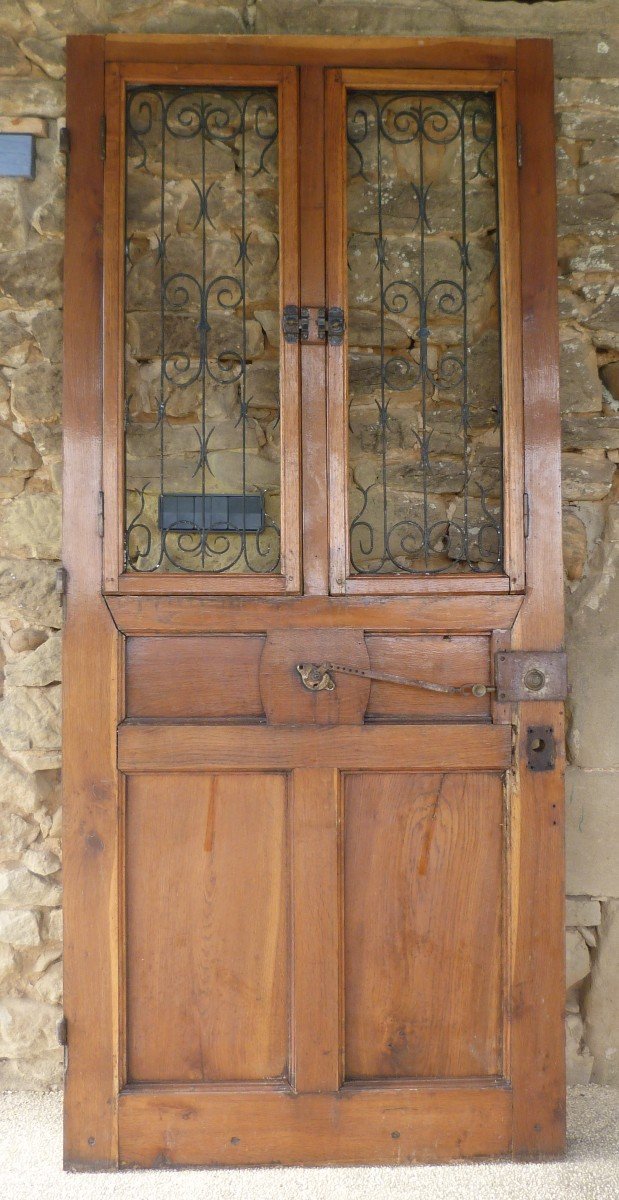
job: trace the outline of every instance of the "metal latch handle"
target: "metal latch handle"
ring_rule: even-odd
[[[481,683],[470,684],[459,686],[439,684],[425,680],[406,678],[375,670],[358,668],[325,662],[320,664],[312,663],[299,663],[296,668],[304,687],[311,691],[334,691],[335,685],[332,673],[341,673],[383,682],[412,687],[448,695],[471,695],[480,698],[496,689],[492,686]]]

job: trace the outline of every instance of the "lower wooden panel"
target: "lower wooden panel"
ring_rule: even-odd
[[[347,775],[344,787],[345,1078],[349,1079],[490,1076],[501,1075],[502,1013],[502,779],[490,774],[436,774],[370,773]]]
[[[287,1070],[288,1042],[287,892],[288,880],[286,777],[279,774],[226,774],[142,776],[128,779],[126,829],[127,1037],[128,1079],[148,1081],[258,1080],[282,1077]]]
[[[133,1090],[122,1093],[119,1102],[120,1161],[122,1166],[207,1165],[240,1165],[399,1164],[504,1155],[510,1152],[512,1096],[506,1086],[442,1086],[397,1087],[371,1090],[345,1089],[336,1095],[292,1095],[284,1091],[222,1092]]]

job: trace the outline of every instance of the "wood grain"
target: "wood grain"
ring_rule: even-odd
[[[328,726],[362,724],[370,691],[370,681],[363,678],[338,675],[333,691],[312,692],[304,687],[296,668],[300,662],[322,663],[330,661],[338,661],[356,668],[368,669],[370,662],[362,630],[284,630],[268,634],[260,665],[260,689],[267,720],[271,725]]]
[[[306,597],[264,600],[237,598],[222,600],[209,599],[208,607],[198,598],[107,597],[108,606],[119,629],[128,635],[215,632],[266,632],[277,629],[306,628],[361,628],[370,631],[453,634],[462,633],[491,633],[495,628],[510,629],[520,609],[523,596],[471,596],[377,597]]]
[[[260,718],[263,714],[259,685],[259,665],[264,643],[264,637],[248,635],[207,635],[203,637],[183,636],[128,638],[126,645],[126,680],[127,716],[138,717],[224,719]]]
[[[113,33],[106,38],[106,56],[109,61],[143,61],[167,63],[208,63],[291,64],[325,66],[359,66],[450,69],[514,68],[516,59],[516,40],[508,38],[438,38],[321,36],[278,36],[178,35],[151,35],[147,37]]]
[[[103,168],[98,149],[99,125],[104,103],[104,38],[92,36],[67,39],[67,122],[71,135],[71,167],[68,181],[64,283],[64,427],[63,559],[69,581],[63,647],[64,953],[64,1011],[68,1022],[69,1056],[65,1083],[64,1152],[67,1167],[108,1168],[117,1164],[117,1095],[123,1080],[120,1044],[123,1017],[120,1005],[122,932],[119,909],[120,803],[115,760],[115,725],[123,713],[119,638],[100,593],[102,558],[98,533],[97,494],[101,484],[101,228],[103,205]]]
[[[477,682],[489,683],[491,671],[488,639],[483,637],[448,637],[398,636],[379,634],[367,636],[366,643],[372,668],[412,679],[416,678],[450,686],[459,686]],[[425,721],[488,720],[490,715],[490,696],[479,698],[469,695],[449,695],[373,681],[365,719]]]
[[[126,830],[128,1000],[127,1047],[129,1080],[168,1081],[262,1080],[284,1077],[288,1059],[287,899],[289,879],[285,777],[271,774],[215,775],[208,773],[141,777],[128,780]]]
[[[392,1087],[381,1089],[343,1089],[337,1096],[291,1095],[281,1091],[201,1094],[193,1090],[167,1091],[148,1089],[124,1092],[120,1098],[121,1160],[124,1166],[221,1165],[408,1164],[507,1154],[510,1144],[511,1094],[507,1088],[470,1084],[446,1086]]]
[[[328,767],[347,769],[413,769],[418,770],[455,769],[502,770],[511,762],[511,727],[496,725],[450,725],[447,734],[440,725],[290,727],[242,726],[128,721],[120,726],[118,733],[118,761],[121,770],[131,772],[185,771],[238,768],[259,770]]]
[[[512,983],[511,1076],[514,1083],[513,1151],[516,1156],[532,1157],[563,1153],[565,1144],[564,969],[564,869],[563,704],[521,704],[518,719],[518,772],[512,798]],[[522,266],[525,475],[531,510],[530,535],[526,544],[527,597],[514,632],[513,648],[554,650],[562,647],[564,623],[561,548],[560,426],[558,374],[558,330],[556,276],[556,217],[552,42],[535,39],[518,43],[518,117],[522,125],[523,165],[520,174]],[[527,770],[524,758],[527,728],[531,724],[553,725],[559,753],[554,771],[540,776]]]
[[[346,998],[345,1021],[345,1075],[347,1079],[490,1076],[501,1075],[502,995],[502,781],[498,775],[453,775],[371,774],[346,776],[344,791],[344,921]]]
[[[340,933],[339,794],[339,772],[331,768],[293,771],[293,808],[292,831],[293,857],[293,1023],[293,1054],[292,1081],[296,1092],[337,1092],[341,1076]]]

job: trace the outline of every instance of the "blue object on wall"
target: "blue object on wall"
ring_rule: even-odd
[[[35,137],[31,134],[0,133],[0,177],[21,177],[34,180],[35,174]]]

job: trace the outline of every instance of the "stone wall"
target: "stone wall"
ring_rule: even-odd
[[[0,637],[5,682],[0,717],[0,1086],[36,1087],[60,1079],[60,1052],[54,1040],[61,999],[61,964],[59,760],[60,611],[54,574],[60,551],[60,377],[64,172],[57,141],[64,105],[63,41],[68,32],[297,33],[554,36],[556,57],[559,206],[559,270],[565,509],[564,544],[572,689],[568,773],[568,1061],[571,1080],[619,1083],[619,728],[619,577],[616,571],[619,525],[619,302],[616,211],[619,188],[619,78],[619,20],[615,0],[544,0],[532,4],[501,0],[251,0],[192,0],[2,0],[0,7],[0,129],[25,118],[37,133],[37,176],[33,182],[0,181]]]

